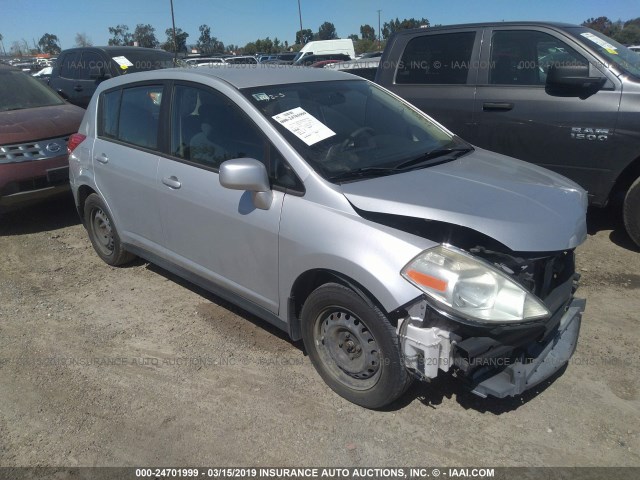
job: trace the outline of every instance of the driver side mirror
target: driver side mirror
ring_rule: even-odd
[[[589,77],[589,65],[551,65],[548,71],[545,89],[548,94],[556,96],[574,96],[585,99],[594,94],[602,88],[606,82],[606,77]]]
[[[270,208],[273,198],[269,180],[266,168],[264,164],[256,159],[248,158],[238,158],[223,162],[220,166],[219,173],[219,181],[222,186],[230,189],[250,191],[252,194],[254,204],[256,208],[267,210]]]

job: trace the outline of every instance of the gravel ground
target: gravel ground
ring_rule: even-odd
[[[429,384],[415,384],[401,400],[384,411],[370,411],[346,402],[325,386],[310,363],[300,342],[291,342],[286,335],[245,312],[151,264],[139,260],[126,268],[112,268],[99,261],[77,217],[69,197],[55,202],[6,215],[0,221],[0,466],[414,466],[640,466],[640,323],[640,257],[614,216],[605,211],[590,215],[590,238],[578,250],[577,260],[582,279],[579,295],[588,299],[577,353],[563,375],[537,390],[511,400],[480,399],[465,391],[454,378],[444,376]]]

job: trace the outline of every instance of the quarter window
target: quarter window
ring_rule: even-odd
[[[537,31],[516,30],[518,31],[495,31],[492,40],[489,80],[489,84],[506,85],[544,85],[550,65],[573,66],[588,66],[587,60],[566,44],[551,35]]]
[[[425,35],[414,38],[407,45],[397,70],[396,79],[396,84],[466,84],[471,62],[471,58],[476,32],[460,32],[454,33],[431,35]]]

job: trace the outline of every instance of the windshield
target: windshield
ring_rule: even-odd
[[[19,71],[0,68],[0,111],[18,110],[39,107],[58,105],[64,104],[64,101],[48,87],[43,84],[39,81]]]
[[[246,89],[242,92],[270,121],[309,164],[323,177],[334,182],[360,179],[372,176],[396,173],[411,168],[423,168],[434,163],[453,159],[460,154],[470,151],[470,145],[455,137],[417,111],[374,84],[363,80],[350,80],[279,85]]]
[[[617,66],[624,71],[640,79],[640,55],[601,33],[591,29],[585,28],[572,28],[567,30],[583,44],[590,48],[595,50],[613,64]]]

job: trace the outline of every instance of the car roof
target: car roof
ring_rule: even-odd
[[[175,55],[171,52],[167,52],[166,50],[149,48],[142,47],[126,46],[90,46],[86,47],[75,47],[63,50],[64,52],[73,51],[95,49],[104,51],[110,54],[114,53],[129,52],[133,51],[148,52],[158,52],[165,53],[171,55]]]
[[[134,81],[140,81],[164,79],[199,81],[201,76],[219,79],[238,89],[272,85],[313,82],[320,81],[353,80],[353,76],[344,73],[298,66],[265,64],[235,65],[222,64],[213,65],[208,68],[174,68],[127,74],[108,81],[112,86],[125,84]]]
[[[542,26],[553,27],[561,29],[568,28],[579,27],[579,25],[559,22],[539,21],[510,21],[506,22],[502,21],[497,21],[495,22],[489,22],[475,23],[461,24],[443,25],[435,27],[421,27],[412,29],[400,30],[394,33],[398,36],[417,33],[418,32],[430,32],[434,31],[455,29],[462,28],[476,28],[497,27]]]

